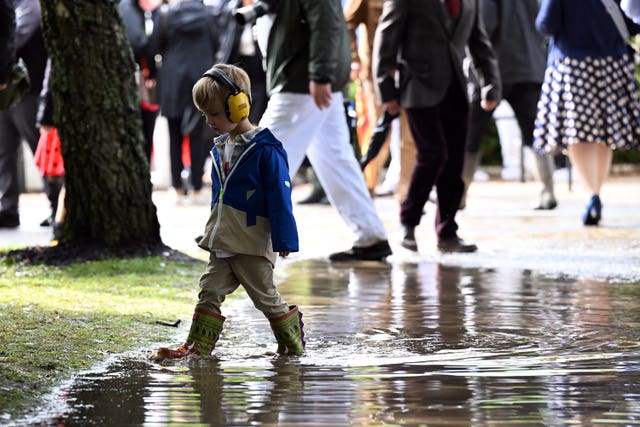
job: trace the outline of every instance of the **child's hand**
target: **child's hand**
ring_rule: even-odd
[[[285,258],[291,253],[288,251],[282,251],[284,252],[279,252],[279,256],[283,258]]]

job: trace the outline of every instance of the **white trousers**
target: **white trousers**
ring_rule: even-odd
[[[284,93],[276,93],[270,97],[267,108],[260,122],[260,126],[268,128],[282,142],[287,153],[291,177],[296,174],[306,155],[329,200],[356,236],[354,246],[363,247],[387,239],[384,227],[376,211],[351,145],[344,107],[342,92],[333,93],[330,107],[321,109],[316,106],[310,94]]]

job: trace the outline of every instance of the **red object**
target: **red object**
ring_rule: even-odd
[[[448,11],[452,18],[455,19],[457,18],[460,12],[461,8],[461,0],[445,0],[445,3]]]
[[[57,129],[56,127],[51,130],[41,132],[36,151],[34,155],[35,164],[39,168],[41,176],[47,176],[51,177],[56,176],[64,176],[65,174],[64,163],[61,151],[61,144]]]
[[[188,135],[184,135],[182,141],[182,157],[181,155],[183,166],[186,167],[190,167],[191,165],[190,141],[190,139]]]

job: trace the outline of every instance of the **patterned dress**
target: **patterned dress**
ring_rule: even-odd
[[[605,144],[613,149],[628,149],[637,147],[640,136],[640,102],[634,65],[629,55],[625,55],[616,60],[610,56],[600,58],[586,57],[582,59],[567,57],[555,61],[547,67],[538,108],[534,134],[534,149],[555,154],[564,151],[568,145],[580,142]]]

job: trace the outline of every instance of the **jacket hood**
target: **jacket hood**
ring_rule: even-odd
[[[173,4],[170,7],[171,18],[170,25],[174,31],[182,33],[201,33],[204,31],[209,31],[208,26],[210,21],[206,14],[212,12],[203,5],[201,1],[186,1]]]

